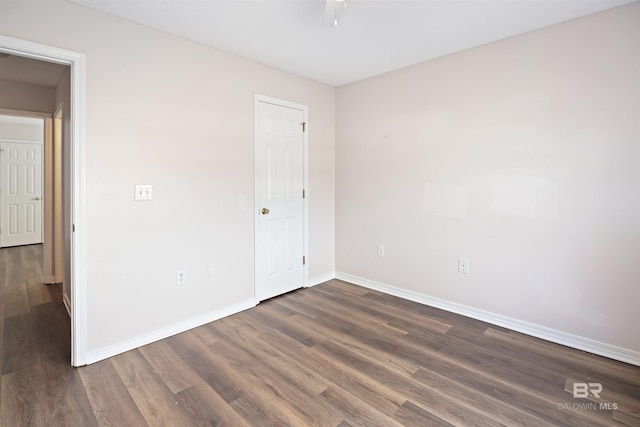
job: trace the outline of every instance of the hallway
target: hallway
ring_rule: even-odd
[[[0,249],[0,339],[2,355],[0,366],[2,377],[0,393],[0,425],[44,425],[53,420],[60,420],[59,425],[84,425],[82,411],[90,409],[78,371],[70,366],[70,319],[63,304],[61,285],[44,285],[42,278],[42,245],[32,245]],[[88,419],[93,419],[93,414],[86,414]]]

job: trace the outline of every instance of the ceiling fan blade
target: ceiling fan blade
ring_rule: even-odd
[[[323,21],[322,26],[325,27],[332,27],[336,26],[337,14],[337,0],[326,0],[325,5]]]

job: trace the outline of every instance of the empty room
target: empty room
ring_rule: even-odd
[[[0,426],[270,426],[640,426],[640,2],[625,0],[156,0],[0,0]]]

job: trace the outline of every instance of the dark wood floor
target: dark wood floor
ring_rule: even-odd
[[[574,350],[336,280],[275,298],[247,311],[77,370],[69,366],[70,322],[61,300],[60,287],[41,285],[41,246],[0,249],[0,340],[2,344],[0,404],[0,426],[272,426],[446,426],[558,426],[604,426],[617,425],[640,426],[640,368]],[[572,397],[573,382],[602,383],[600,399],[580,399]]]

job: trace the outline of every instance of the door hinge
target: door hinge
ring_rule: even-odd
[[[303,122],[301,123],[303,132],[307,131],[306,130],[306,122]]]
[[[75,224],[72,224],[72,232],[75,232]]]
[[[302,264],[305,265],[306,263],[306,258],[304,255],[302,258]]]
[[[304,200],[305,196],[305,191],[303,188],[302,193],[302,197]]]

